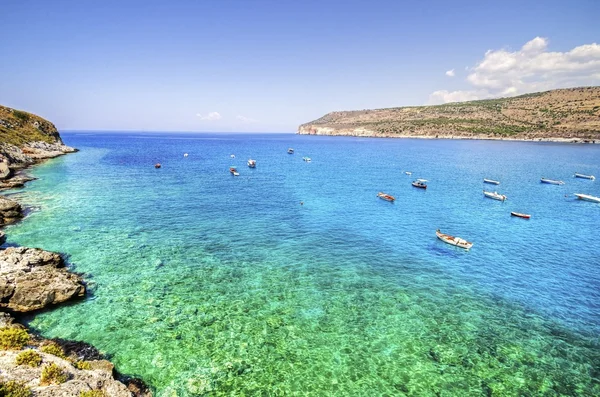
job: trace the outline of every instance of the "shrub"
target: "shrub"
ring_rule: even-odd
[[[29,114],[25,112],[17,110],[14,110],[13,113],[14,116],[19,119],[25,122],[27,122],[29,119]]]
[[[24,329],[17,327],[9,327],[0,329],[0,347],[4,350],[19,350],[25,345],[29,342],[29,337],[28,333]]]
[[[76,361],[74,364],[74,365],[77,369],[84,370],[91,370],[91,366],[89,362],[85,361]]]
[[[66,382],[68,380],[68,376],[59,366],[54,363],[49,364],[43,367],[41,376],[40,381],[40,385],[59,384]]]
[[[31,367],[40,367],[42,360],[40,354],[33,350],[29,349],[19,353],[16,358],[16,365],[27,365]]]
[[[0,397],[28,397],[32,396],[32,392],[30,388],[21,383],[14,381],[9,381],[7,382],[0,382]]]
[[[64,359],[66,356],[61,346],[54,342],[50,342],[40,347],[40,350],[45,353],[53,355]]]
[[[103,391],[99,390],[92,390],[88,391],[81,391],[79,397],[106,397],[106,395]]]

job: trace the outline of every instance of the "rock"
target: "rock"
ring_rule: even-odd
[[[0,189],[8,189],[20,187],[24,186],[24,183],[37,179],[33,177],[28,175],[16,175],[11,178],[3,180],[0,180]]]
[[[7,198],[3,196],[0,196],[0,226],[7,224],[12,223],[22,217],[22,209],[19,203],[13,200]]]
[[[51,158],[63,155],[69,153],[75,152],[78,150],[71,147],[65,145],[61,143],[50,143],[40,141],[36,142],[30,142],[25,145],[22,149],[23,152],[33,159],[37,160]]]
[[[27,312],[40,309],[50,305],[66,301],[85,294],[85,287],[80,276],[68,272],[64,267],[64,262],[59,254],[38,249],[22,247],[11,248],[0,251],[0,308],[18,312]]]
[[[11,169],[9,168],[9,164],[7,161],[4,161],[0,162],[0,180],[3,180],[9,177],[11,173]]]
[[[10,315],[10,314],[4,312],[0,312],[0,328],[3,328],[11,326],[13,322],[13,318]]]

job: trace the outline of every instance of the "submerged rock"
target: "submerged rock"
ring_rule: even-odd
[[[65,301],[85,294],[85,287],[80,276],[68,272],[64,267],[64,261],[59,254],[34,248],[19,247],[10,248],[0,251],[0,308],[21,312],[26,312],[41,309],[47,306]]]

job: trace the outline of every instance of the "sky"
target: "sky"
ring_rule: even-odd
[[[492,1],[371,1],[217,0],[212,1],[156,0],[87,1],[71,0],[2,0],[0,7],[0,104],[32,112],[53,121],[60,130],[255,132],[296,132],[298,125],[316,119],[331,111],[420,105],[512,95],[571,86],[600,85],[600,0]]]

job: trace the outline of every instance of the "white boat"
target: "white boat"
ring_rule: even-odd
[[[229,169],[230,173],[234,176],[239,176],[239,172],[238,174],[236,167],[232,166]]]
[[[412,182],[412,184],[413,186],[418,188],[427,189],[427,183],[428,181],[424,179],[418,179]]]
[[[558,185],[562,185],[566,184],[562,181],[560,180],[553,180],[545,178],[542,177],[541,180],[542,183]]]
[[[591,175],[587,175],[578,173],[576,173],[575,172],[574,177],[579,178],[593,180],[595,180],[595,176]]]
[[[249,159],[247,163],[248,167],[253,168],[257,167],[256,166],[256,160],[250,159]]]
[[[597,197],[589,195],[583,194],[579,194],[575,193],[574,195],[579,199],[592,202],[600,203],[600,197]]]
[[[412,175],[412,172],[408,171],[405,171],[405,174],[408,175]]]
[[[309,157],[303,157],[303,160],[306,162],[311,162],[311,158]]]
[[[485,184],[486,183],[490,184],[499,185],[500,183],[500,182],[495,180],[487,179],[484,178],[483,180]]]
[[[483,193],[486,197],[501,201],[505,201],[507,198],[507,196],[499,194],[500,193],[494,192],[488,192],[484,190]]]
[[[294,154],[294,149],[292,148],[288,148],[287,153],[290,154]]]
[[[452,236],[447,234],[441,233],[439,229],[437,231],[436,229],[436,234],[439,239],[448,244],[462,248],[467,250],[471,248],[473,245],[473,243],[467,241],[461,238]]]
[[[233,154],[230,155],[231,158],[235,158],[235,155]]]
[[[391,195],[381,192],[379,192],[376,196],[382,199],[390,202],[394,202],[395,201],[395,197]]]
[[[188,153],[184,153],[184,157],[188,157]]]

